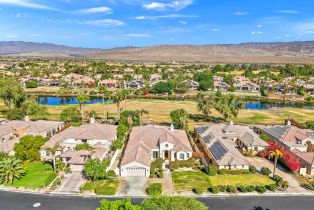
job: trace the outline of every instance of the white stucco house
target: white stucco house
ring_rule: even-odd
[[[133,128],[120,165],[120,174],[122,177],[137,176],[149,177],[150,173],[150,166],[153,161],[158,158],[162,158],[166,162],[178,160],[186,160],[192,157],[192,148],[189,141],[187,136],[184,130],[178,130],[171,126],[171,127],[151,125],[147,125]]]

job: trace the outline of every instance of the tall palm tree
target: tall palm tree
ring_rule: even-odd
[[[79,104],[80,111],[81,115],[81,119],[83,119],[83,117],[82,104],[87,102],[90,101],[90,97],[89,96],[85,94],[82,94],[78,96],[77,95],[76,99]]]
[[[273,176],[275,175],[275,171],[277,167],[277,163],[279,158],[283,157],[283,153],[279,150],[277,149],[273,151],[270,153],[270,158],[274,158],[274,165]]]
[[[237,99],[235,95],[230,94],[228,95],[223,95],[219,97],[215,100],[215,103],[214,108],[221,114],[222,114],[225,120],[229,119],[233,117],[237,117],[239,111],[242,105],[241,104]]]
[[[211,100],[209,99],[211,98],[206,97],[202,94],[198,95],[198,102],[197,106],[198,110],[202,112],[202,114],[206,116],[207,118],[211,113],[211,109],[213,106],[213,104]]]
[[[8,157],[0,162],[0,178],[8,184],[13,184],[13,183],[16,179],[20,179],[25,173],[25,170],[21,161],[21,160],[18,159],[14,157]]]
[[[170,118],[171,116],[172,121],[174,121],[176,125],[179,129],[187,129],[188,121],[189,116],[186,110],[182,109],[179,109],[175,110],[170,113]]]
[[[118,90],[113,97],[113,102],[117,104],[117,112],[119,119],[120,117],[120,107],[122,100],[123,102],[124,96],[124,95],[122,91],[120,90]]]
[[[56,153],[59,148],[59,144],[57,144],[52,147],[49,147],[45,149],[49,151],[50,151],[51,155],[52,155],[53,169],[56,174]]]
[[[98,92],[102,94],[104,109],[104,119],[105,117],[108,121],[109,115],[109,100],[112,99],[112,94],[107,88],[103,86],[99,86],[98,88]],[[108,104],[107,105],[107,106],[104,105]]]
[[[147,117],[145,116],[148,116],[149,112],[147,110],[143,109],[142,108],[139,112],[140,116],[140,122],[141,126],[143,123],[143,119]]]

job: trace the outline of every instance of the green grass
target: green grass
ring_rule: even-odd
[[[265,185],[274,184],[275,182],[266,176],[259,174],[243,174],[239,175],[222,175],[212,176],[211,175],[210,180],[213,186],[224,185],[229,185],[233,186],[242,185],[249,186],[247,185],[258,186]]]
[[[200,188],[204,190],[207,190],[211,185],[211,181],[209,176],[203,172],[199,171],[186,171],[178,172],[180,171],[176,171],[172,173],[172,177],[174,184],[175,190],[178,191],[190,191],[195,188]]]
[[[249,185],[258,186],[265,185],[274,184],[274,181],[267,177],[263,175],[257,174],[252,174],[230,175],[225,175],[209,176],[205,173],[200,171],[176,171],[172,173],[172,177],[174,185],[176,191],[190,191],[195,188],[199,188],[205,191],[211,186],[226,185],[233,185],[231,186],[243,185],[247,186]]]
[[[110,179],[108,180],[90,181],[86,182],[82,188],[80,189],[83,191],[87,191],[94,192],[98,195],[115,195],[119,186],[119,180],[117,179]]]
[[[25,176],[24,176],[19,180],[15,181],[12,186],[16,187],[35,188],[40,188],[44,187],[48,185],[53,181],[56,176],[50,163],[36,162],[32,162],[28,163],[25,163],[25,168],[27,172]]]

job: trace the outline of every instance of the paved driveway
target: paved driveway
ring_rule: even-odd
[[[284,180],[288,181],[289,185],[287,192],[294,192],[292,193],[301,192],[307,192],[305,189],[301,187],[297,180],[287,171],[278,165],[277,169],[276,170],[276,175],[278,175],[284,178]],[[273,163],[265,159],[257,157],[247,157],[248,161],[249,159],[251,163],[254,164],[257,169],[258,170],[259,170],[263,167],[267,167],[268,168],[273,172],[273,167],[274,167]]]
[[[71,193],[79,193],[80,191],[80,186],[84,184],[86,180],[83,177],[81,173],[82,172],[73,172],[70,174],[66,174],[62,181],[61,185],[56,189],[56,192]]]
[[[145,188],[147,180],[147,178],[145,177],[126,177],[125,180],[125,187],[126,195],[129,196],[141,196],[146,195],[145,190],[146,190]]]

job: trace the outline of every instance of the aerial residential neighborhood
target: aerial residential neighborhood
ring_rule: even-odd
[[[314,2],[310,0],[239,0],[235,1],[219,0],[88,0],[84,1],[68,0],[0,0],[0,210],[247,210],[314,210],[314,18],[313,14]]]

